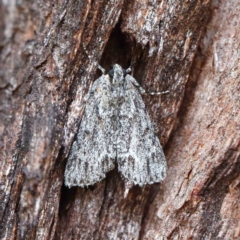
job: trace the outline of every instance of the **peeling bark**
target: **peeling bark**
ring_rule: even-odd
[[[121,0],[83,1],[23,1],[2,1],[0,9],[1,16],[0,95],[1,168],[0,173],[0,239],[239,239],[239,175],[240,169],[239,146],[239,124],[240,120],[239,103],[239,7],[237,1],[224,2],[196,1],[125,1]],[[134,186],[124,200],[124,183],[116,169],[110,172],[106,179],[89,188],[66,188],[63,183],[63,175],[68,153],[77,130],[83,113],[82,104],[83,98],[94,80],[99,76],[95,62],[99,63],[108,71],[113,63],[117,63],[126,68],[134,62],[133,75],[146,90],[153,91],[171,90],[169,94],[160,96],[146,96],[144,100],[156,131],[165,149],[169,168],[167,179],[161,184],[156,184],[142,188]]]

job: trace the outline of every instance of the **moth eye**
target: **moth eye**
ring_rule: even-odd
[[[125,77],[127,73],[125,69],[123,69],[123,73],[124,77]]]
[[[114,72],[113,68],[109,71],[109,74],[112,78],[114,76]]]

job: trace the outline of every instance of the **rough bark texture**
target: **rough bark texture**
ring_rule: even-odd
[[[225,1],[196,0],[188,1],[133,0],[69,1],[12,0],[1,2],[0,15],[0,38],[1,44],[0,67],[0,134],[1,163],[0,176],[0,239],[7,239],[240,239],[240,213],[239,209],[240,187],[240,140],[240,96],[239,48],[240,42],[239,23],[240,15],[239,2],[235,0]],[[100,74],[96,70],[95,62],[99,62],[107,71],[114,62],[126,68],[135,61],[133,74],[142,86],[150,91],[159,91],[170,90],[169,94],[160,96],[148,96],[144,99],[156,131],[165,149],[169,168],[166,180],[161,184],[156,184],[142,188],[134,186],[124,200],[124,184],[117,170],[110,172],[106,179],[87,189],[77,188],[67,189],[63,184],[63,175],[68,153],[80,122],[82,114],[81,104],[84,96],[94,80]]]

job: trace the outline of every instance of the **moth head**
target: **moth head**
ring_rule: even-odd
[[[125,69],[123,69],[120,65],[116,64],[114,64],[112,68],[109,72],[109,76],[112,78],[119,79],[121,79],[126,76],[127,73]]]

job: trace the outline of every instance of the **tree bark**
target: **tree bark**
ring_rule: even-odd
[[[239,185],[240,159],[240,109],[239,92],[240,88],[239,55],[239,22],[240,14],[238,1],[196,1],[110,0],[92,1],[39,1],[25,0],[21,1],[2,1],[0,11],[1,40],[0,99],[1,166],[0,175],[0,239],[173,239],[240,239]],[[144,100],[157,134],[164,148],[168,165],[167,177],[163,183],[142,187],[134,186],[124,199],[124,182],[116,169],[108,173],[106,179],[88,188],[73,187],[69,189],[64,186],[64,171],[69,151],[83,114],[82,104],[84,97],[92,83],[100,74],[95,67],[97,62],[108,71],[112,64],[117,63],[126,68],[134,62],[133,75],[143,87],[149,91],[163,91],[170,90],[169,94],[158,96],[145,96]]]

